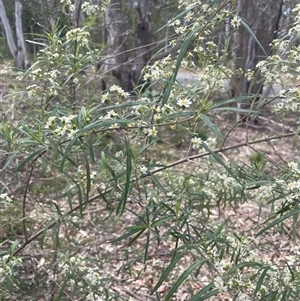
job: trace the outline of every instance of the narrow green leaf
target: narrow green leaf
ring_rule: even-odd
[[[2,168],[1,170],[0,168],[0,173],[4,172],[4,170],[8,167],[12,160],[16,157],[17,153],[16,151],[15,153],[13,153],[6,159],[4,159],[5,163]],[[18,171],[17,169],[16,172]]]
[[[147,227],[145,227],[140,231],[129,241],[128,245],[131,246],[145,231],[146,229],[147,231]]]
[[[204,122],[212,131],[213,132],[218,136],[222,138],[224,138],[224,137],[217,127],[214,124],[207,115],[200,113],[199,116]]]
[[[127,238],[135,234],[136,233],[127,233],[123,235],[112,240],[111,239],[111,243],[115,243]]]
[[[57,212],[60,217],[64,216],[63,215],[58,204],[54,201],[52,201],[52,203],[56,209]]]
[[[250,34],[259,46],[264,53],[266,57],[268,56],[259,40],[258,40],[256,36],[246,22],[242,19],[240,19],[241,23]]]
[[[243,269],[245,267],[262,268],[263,268],[263,265],[259,263],[255,262],[243,262],[241,263],[236,265],[232,268],[230,270],[228,273],[228,275],[229,275],[236,271],[240,269]]]
[[[209,284],[203,288],[190,299],[190,301],[200,301],[207,300],[211,297],[218,294],[219,292],[218,288],[213,290],[214,285],[211,283]]]
[[[204,143],[202,145],[213,157],[220,165],[224,167],[224,168],[238,183],[243,186],[239,179],[232,171],[223,161],[220,157],[219,155],[218,155],[214,152]]]
[[[199,28],[195,28],[192,32],[189,33],[184,41],[182,46],[181,46],[179,54],[177,59],[175,68],[173,72],[172,79],[171,77],[170,83],[168,83],[164,94],[162,102],[162,106],[166,104],[168,100],[173,86],[176,80],[177,75],[182,61],[196,34],[197,35],[199,31]]]
[[[234,103],[242,102],[243,101],[252,99],[257,95],[255,94],[242,94],[244,95],[240,96],[227,100],[215,102],[211,107],[212,111],[213,110],[219,107],[222,107],[227,104]]]
[[[85,155],[85,159],[86,171],[86,186],[87,184],[86,189],[86,200],[88,200],[89,196],[89,194],[91,186],[90,170],[89,161],[87,155]]]
[[[148,254],[150,242],[150,231],[147,232],[147,237],[145,247],[144,260],[144,264],[145,264],[148,258]]]
[[[177,255],[176,255],[172,260],[168,266],[163,272],[160,278],[155,286],[152,290],[150,294],[153,294],[161,285],[166,279],[171,271],[172,271],[178,262],[182,259],[185,254],[186,253],[181,253]]]
[[[78,132],[77,133],[70,142],[66,148],[63,154],[62,159],[60,170],[63,170],[64,165],[66,160],[67,160],[68,155],[71,150],[71,149],[76,142],[81,136],[82,134]],[[58,142],[57,145],[57,150],[60,144]]]
[[[115,183],[116,185],[117,183],[117,179],[116,175],[114,171],[109,165],[106,160],[106,157],[104,152],[102,150],[101,155],[101,160],[104,168],[108,170],[110,173],[112,177],[112,179]]]
[[[210,2],[207,8],[207,10],[212,7],[216,4],[220,3],[220,2],[224,0],[212,0],[214,1]]]
[[[265,268],[263,272],[261,274],[257,283],[256,288],[254,292],[254,296],[256,296],[256,295],[259,291],[263,282],[264,278],[265,278],[266,274],[270,268],[271,267],[266,267],[268,268]]]
[[[165,217],[158,220],[151,224],[151,227],[156,227],[166,222],[167,221],[172,220],[176,217],[172,216],[167,216],[169,217]]]
[[[121,199],[120,199],[117,210],[117,214],[122,214],[124,211],[126,204],[129,192],[131,188],[130,182],[131,178],[132,164],[132,156],[130,144],[128,140],[126,139],[125,138],[126,154],[126,179],[125,183],[124,192]]]
[[[259,231],[256,235],[257,236],[263,233],[269,229],[280,223],[281,223],[288,218],[292,216],[300,213],[300,208],[297,208],[293,210],[282,216],[274,221],[264,228]]]
[[[172,208],[167,204],[164,202],[163,202],[159,204],[163,207],[164,207],[173,214],[174,218],[176,218],[176,213],[173,208]]]
[[[200,266],[201,266],[208,260],[204,259],[196,262],[189,266],[180,276],[171,288],[167,294],[165,298],[165,301],[169,301],[175,292],[179,287],[187,278],[192,272],[192,271]]]
[[[94,148],[93,143],[91,135],[88,140],[89,151],[92,162],[95,163],[95,159]]]
[[[47,234],[48,229],[50,228],[54,220],[55,219],[50,218],[52,219],[49,219],[45,226],[43,230],[43,232],[40,238],[40,245],[41,249],[43,249],[44,241]]]
[[[24,160],[19,164],[15,170],[17,172],[21,170],[27,163],[34,159],[43,152],[47,150],[47,148],[44,148],[40,149],[34,152],[30,155]]]
[[[80,215],[82,218],[83,211],[84,207],[83,209],[83,205],[82,192],[80,186],[76,181],[73,176],[73,175],[68,174],[67,172],[63,172],[63,174],[73,182],[77,189],[77,194],[79,202],[79,207]],[[71,203],[71,200],[70,201]]]
[[[63,282],[60,286],[60,290],[58,295],[55,300],[56,301],[60,301],[62,297],[63,294],[65,294],[65,290],[67,286],[67,284],[69,280],[69,275],[68,273],[66,277],[64,277],[64,281]]]

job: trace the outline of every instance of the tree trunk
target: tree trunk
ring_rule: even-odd
[[[15,1],[15,20],[16,28],[17,48],[17,54],[16,59],[17,67],[21,69],[27,69],[28,65],[26,54],[26,49],[23,32],[22,20],[21,15],[22,17],[22,6],[20,1]]]
[[[13,36],[12,30],[8,19],[6,13],[4,5],[2,0],[0,0],[0,15],[1,19],[4,29],[9,49],[13,58],[16,59],[17,53],[17,49]]]
[[[232,93],[234,97],[238,96],[243,93],[252,93],[256,94],[262,92],[262,84],[255,84],[251,86],[249,81],[243,76],[239,76],[236,71],[240,69],[244,71],[251,70],[255,71],[258,62],[265,59],[266,55],[270,55],[271,51],[270,44],[275,37],[278,29],[282,8],[283,0],[237,0],[237,15],[241,18],[245,20],[255,36],[262,46],[263,50],[261,47],[249,32],[243,25],[233,34],[232,51],[232,68],[234,75],[231,80],[231,85]]]
[[[22,17],[21,19],[22,13],[22,6],[20,1],[15,1],[15,20],[16,34],[17,44],[15,42],[10,24],[5,11],[4,5],[2,0],[0,0],[0,17],[4,27],[5,32],[8,45],[13,58],[16,62],[17,67],[21,69],[27,69],[29,64],[26,57],[26,48],[23,34]]]
[[[151,13],[153,6],[152,0],[138,0],[134,2],[134,6],[136,13],[135,19],[137,20],[135,29],[130,28],[129,18],[130,16],[125,14],[121,0],[111,0],[109,7],[106,12],[106,25],[108,32],[108,36],[109,54],[115,56],[115,66],[112,68],[113,74],[119,81],[122,89],[128,92],[132,92],[135,86],[142,84],[141,71],[150,59],[151,55],[151,50],[148,45],[151,41]]]

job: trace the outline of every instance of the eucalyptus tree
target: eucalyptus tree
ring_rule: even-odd
[[[7,16],[3,1],[0,0],[0,18],[3,25],[6,37],[10,52],[12,56],[16,63],[17,68],[26,69],[28,65],[25,42],[23,33],[22,16],[22,6],[21,1],[15,1],[15,10],[14,19],[15,35],[13,34],[12,23],[11,25]]]
[[[233,96],[238,96],[244,93],[250,92],[256,94],[262,92],[263,83],[259,82],[259,75],[257,72],[254,74],[258,62],[264,59],[271,54],[271,43],[276,37],[279,32],[279,26],[282,14],[283,0],[269,1],[271,0],[238,0],[236,6],[237,21],[242,23],[238,29],[233,32],[232,43],[232,70],[234,74],[231,80],[231,87]],[[253,80],[251,85],[251,76],[256,76],[256,81]]]
[[[132,92],[135,87],[145,83],[142,77],[141,73],[146,64],[151,61],[155,61],[175,52],[179,48],[168,46],[168,37],[174,33],[168,26],[165,26],[168,22],[172,12],[175,16],[178,12],[178,2],[173,0],[158,1],[156,0],[145,0],[129,1],[111,0],[108,8],[106,12],[106,26],[108,34],[108,55],[109,59],[104,62],[119,81],[120,85],[125,91]]]

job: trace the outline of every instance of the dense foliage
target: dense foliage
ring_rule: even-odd
[[[180,13],[165,24],[175,32],[167,45],[181,45],[175,57],[169,55],[145,67],[142,76],[149,84],[146,89],[139,87],[131,94],[112,84],[105,92],[100,89],[101,76],[94,67],[102,53],[94,44],[86,27],[64,27],[59,23],[36,43],[40,49],[35,62],[27,72],[18,72],[18,79],[12,82],[9,93],[3,96],[3,119],[0,124],[1,157],[0,206],[1,248],[0,277],[1,281],[0,300],[207,300],[215,295],[217,301],[227,297],[233,300],[297,300],[299,296],[299,250],[297,244],[297,220],[299,212],[299,182],[300,170],[298,162],[274,162],[255,145],[270,145],[276,153],[276,141],[299,135],[297,129],[291,133],[281,132],[251,140],[247,138],[237,144],[228,144],[230,133],[240,124],[232,121],[232,127],[226,130],[218,125],[218,117],[229,112],[243,113],[245,121],[270,108],[284,124],[284,116],[299,111],[299,54],[298,37],[300,17],[300,4],[293,11],[296,16],[293,25],[282,39],[273,41],[274,55],[259,63],[256,70],[240,70],[240,76],[245,76],[251,84],[255,84],[255,73],[259,73],[266,84],[283,85],[279,95],[269,99],[248,93],[232,99],[214,101],[215,97],[227,94],[224,82],[232,76],[228,64],[229,44],[216,46],[217,33],[214,29],[229,21],[233,31],[244,25],[251,33],[249,26],[231,11],[226,9],[229,1],[210,1],[206,4],[180,0],[178,6]],[[296,243],[288,251],[288,256],[280,265],[263,250],[273,248],[272,236],[282,235],[290,229],[290,240]],[[227,212],[237,210],[244,206],[252,209],[256,216],[255,227],[238,231],[232,224]],[[180,69],[192,69],[199,79],[192,85],[184,85],[176,79]],[[253,152],[243,161],[230,159],[230,152],[245,147]],[[104,14],[106,7],[95,8],[84,1],[84,8],[92,14]],[[17,72],[12,68],[2,69],[2,75],[13,78]],[[127,281],[131,277],[137,286],[147,289],[134,292]],[[239,102],[249,102],[250,109],[242,110],[233,105]],[[66,0],[61,3],[72,14],[72,3]],[[152,283],[145,283],[150,272]]]

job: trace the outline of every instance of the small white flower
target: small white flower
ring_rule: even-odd
[[[191,103],[192,105],[192,101],[186,98],[182,99],[178,99],[177,101],[177,105],[183,108],[187,108],[190,107]]]
[[[147,129],[147,134],[150,136],[156,136],[157,135],[157,131],[155,127]]]
[[[231,20],[231,25],[236,29],[238,29],[241,23],[240,19],[236,16]]]
[[[68,134],[68,138],[71,139],[73,138],[78,131],[78,129],[71,129],[69,133]]]
[[[203,144],[203,140],[202,139],[198,137],[195,137],[191,139],[191,141],[194,147],[199,148],[201,148],[199,147]]]
[[[142,165],[139,167],[142,174],[146,174],[148,170],[146,166]]]

